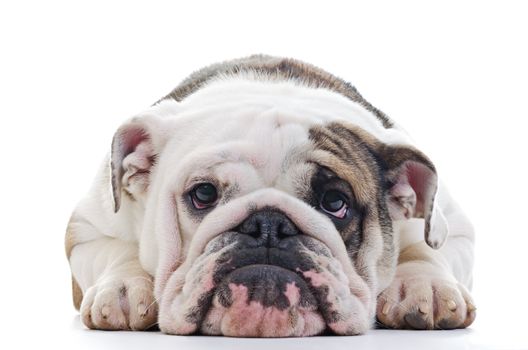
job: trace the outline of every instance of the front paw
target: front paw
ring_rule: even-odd
[[[395,278],[391,285],[378,296],[377,317],[380,322],[389,328],[408,329],[451,329],[468,327],[474,321],[476,314],[476,309],[471,297],[466,288],[437,268],[424,266],[422,262],[414,262],[399,267]]]
[[[149,328],[156,324],[157,314],[157,306],[153,293],[153,285],[151,277],[140,276],[135,277],[121,278],[106,280],[91,287],[86,291],[80,308],[81,318],[83,322],[87,327],[92,329],[113,330],[144,330]]]

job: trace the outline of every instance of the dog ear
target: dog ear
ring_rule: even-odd
[[[424,238],[428,245],[436,249],[442,245],[447,237],[448,231],[447,222],[437,205],[436,196],[438,185],[438,177],[433,163],[421,152],[409,146],[383,146],[382,157],[386,163],[387,169],[386,175],[389,185],[389,211],[393,219],[397,220],[414,217],[425,219]]]
[[[144,116],[146,117],[137,117],[132,119],[121,126],[114,135],[111,148],[111,180],[114,203],[114,211],[118,213],[121,203],[121,195],[124,192],[133,197],[138,194],[147,190],[150,178],[150,171],[155,161],[157,153],[155,148],[159,143],[158,137],[161,120],[157,118]]]

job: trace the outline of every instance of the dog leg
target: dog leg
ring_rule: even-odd
[[[81,319],[87,327],[94,329],[117,330],[144,330],[154,325],[157,318],[157,306],[153,294],[153,279],[142,267],[138,258],[138,247],[136,242],[130,242],[105,236],[75,245],[71,251],[70,262],[73,277],[82,292],[82,302],[80,306]]]
[[[378,297],[377,314],[378,320],[385,325],[392,328],[433,329],[443,329],[464,328],[470,325],[475,319],[475,308],[474,303],[468,291],[472,284],[473,248],[473,228],[458,205],[452,200],[444,189],[440,199],[440,204],[450,227],[450,234],[444,246],[438,250],[431,249],[423,240],[402,247],[394,280]]]

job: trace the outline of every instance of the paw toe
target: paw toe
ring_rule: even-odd
[[[390,328],[423,329],[451,329],[468,327],[473,321],[476,315],[474,305],[470,296],[466,289],[450,280],[436,279],[425,276],[419,278],[413,277],[399,281],[395,280],[392,285],[379,295],[378,302],[377,317],[379,321]]]

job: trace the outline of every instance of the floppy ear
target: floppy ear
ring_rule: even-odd
[[[157,144],[156,139],[159,136],[157,131],[160,121],[155,118],[143,117],[139,117],[131,120],[120,127],[114,135],[111,150],[111,176],[112,190],[114,202],[114,211],[118,212],[121,202],[121,195],[124,192],[133,197],[147,190],[150,178],[150,171],[154,163],[157,154],[155,149]]]
[[[434,165],[423,153],[409,146],[384,146],[382,157],[386,163],[387,169],[386,177],[389,183],[389,211],[394,221],[413,217],[425,219],[424,238],[428,245],[436,249],[442,245],[447,237],[448,231],[447,223],[435,200],[438,184],[437,174]]]

